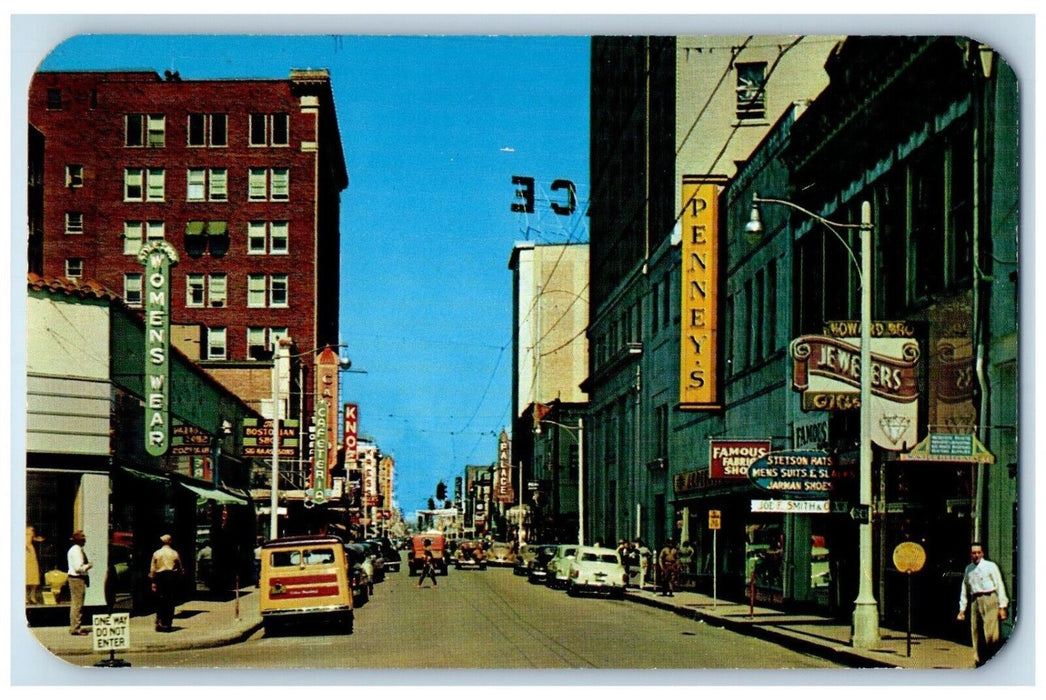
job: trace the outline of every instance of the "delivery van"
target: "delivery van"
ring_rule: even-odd
[[[319,621],[336,622],[347,634],[353,631],[354,615],[349,566],[343,541],[335,536],[307,535],[281,538],[264,543],[260,549],[261,561],[259,588],[260,612],[266,631],[270,632],[284,623]]]
[[[424,552],[427,546],[433,557],[433,570],[438,575],[446,575],[448,570],[447,565],[446,542],[443,534],[433,533],[425,533],[412,536],[410,546],[408,550],[408,564],[410,576],[419,575],[424,565]]]

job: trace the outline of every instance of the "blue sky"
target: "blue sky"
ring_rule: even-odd
[[[440,479],[451,486],[466,464],[489,464],[496,460],[496,435],[511,426],[511,273],[507,265],[514,242],[525,239],[552,242],[588,239],[585,216],[561,217],[548,213],[547,192],[552,180],[564,178],[576,183],[582,203],[587,203],[589,40],[582,36],[437,36],[116,35],[84,34],[62,41],[41,63],[42,70],[143,69],[180,71],[182,78],[287,78],[292,68],[326,68],[330,71],[350,185],[342,195],[341,239],[341,335],[355,368],[367,374],[346,373],[342,400],[360,403],[361,430],[396,459],[396,498],[406,516],[423,507]],[[538,190],[538,211],[529,217],[510,211],[515,191],[512,175],[533,176]]]

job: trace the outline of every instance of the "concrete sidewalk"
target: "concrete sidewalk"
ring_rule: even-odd
[[[116,659],[127,652],[165,651],[206,648],[236,643],[245,640],[261,627],[257,588],[249,587],[240,590],[238,597],[234,595],[222,600],[189,600],[177,606],[173,622],[173,629],[169,632],[157,632],[154,627],[155,620],[153,615],[130,617],[130,649],[115,651]],[[93,634],[82,636],[70,636],[67,624],[60,626],[30,627],[29,631],[46,649],[59,656],[95,655],[101,661],[109,658],[110,652],[93,650]],[[91,616],[85,613],[84,628],[90,630]]]
[[[968,646],[950,641],[912,634],[910,657],[906,631],[880,629],[881,642],[875,649],[859,650],[849,645],[850,627],[836,620],[815,615],[787,613],[759,605],[750,610],[749,605],[713,599],[708,595],[682,590],[671,597],[663,597],[651,590],[629,589],[626,598],[636,603],[658,607],[701,622],[766,640],[784,647],[818,656],[852,668],[973,669],[972,651]],[[202,600],[187,601],[177,607],[173,631],[166,633],[154,631],[154,616],[131,617],[130,652],[196,649],[236,643],[245,640],[261,627],[257,588],[241,589],[239,598],[218,601]],[[109,658],[109,651],[93,651],[93,636],[69,636],[66,625],[30,628],[30,632],[51,652],[60,656],[96,656],[100,662]],[[116,658],[126,651],[116,651]]]
[[[690,591],[679,591],[670,597],[662,596],[651,589],[641,590],[629,588],[625,598],[635,602],[658,607],[712,625],[779,644],[783,647],[821,657],[852,668],[961,669],[974,669],[973,654],[969,646],[946,640],[911,634],[910,653],[907,630],[880,629],[880,642],[873,650],[854,649],[850,643],[850,625],[831,618],[808,614],[794,614],[771,608],[714,599],[710,596]]]

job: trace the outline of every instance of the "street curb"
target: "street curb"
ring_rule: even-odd
[[[171,643],[149,643],[143,646],[120,651],[131,653],[150,653],[174,651],[185,651],[226,646],[243,642],[263,627],[263,623],[259,621],[245,628],[223,636],[217,636],[201,639],[182,638],[184,641],[176,639]],[[63,650],[50,648],[43,641],[36,639],[40,644],[52,654],[63,657],[74,657],[106,655],[108,653],[93,650],[93,648],[85,649]]]
[[[853,668],[886,668],[895,669],[901,666],[886,659],[879,660],[839,645],[813,641],[802,635],[751,623],[735,621],[699,610],[687,608],[669,602],[654,599],[626,591],[626,599],[646,605],[675,613],[680,616],[734,632],[776,643],[787,642],[788,648],[837,662]]]

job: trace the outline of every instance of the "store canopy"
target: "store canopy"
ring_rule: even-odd
[[[124,466],[120,466],[121,471],[122,471],[130,476],[142,479],[156,483],[165,484],[169,483],[169,479],[165,476],[156,474],[149,473]]]
[[[218,489],[203,487],[181,482],[182,486],[195,493],[200,497],[206,500],[213,500],[220,504],[248,505],[248,501],[246,499]]]

